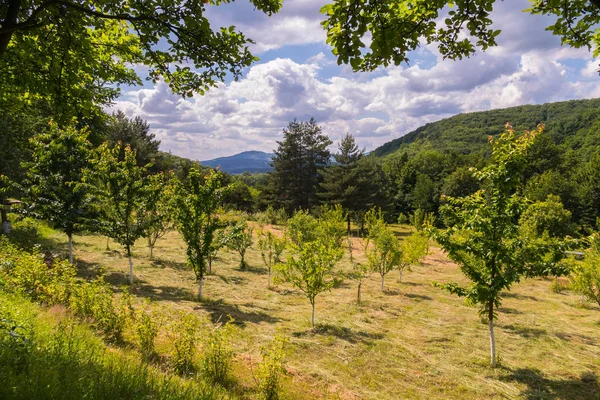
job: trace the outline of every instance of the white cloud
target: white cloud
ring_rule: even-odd
[[[162,143],[161,148],[186,157],[204,159],[227,155],[250,149],[272,151],[282,136],[282,130],[292,118],[307,119],[314,116],[333,141],[338,140],[347,132],[354,134],[360,145],[371,149],[427,123],[459,113],[520,105],[600,96],[600,80],[596,72],[599,60],[592,60],[591,53],[560,46],[560,41],[543,29],[551,22],[546,18],[524,14],[519,11],[527,6],[527,1],[519,0],[516,8],[515,1],[497,2],[494,14],[495,27],[503,30],[498,47],[461,61],[442,60],[435,46],[427,45],[415,53],[416,58],[411,66],[393,67],[371,73],[352,74],[348,68],[339,68],[337,75],[331,77],[332,66],[326,55],[318,49],[302,65],[284,57],[252,66],[241,81],[221,84],[204,95],[185,100],[171,94],[164,83],[159,83],[152,89],[130,91],[114,106],[131,116],[138,115],[146,119]],[[298,1],[290,0],[285,3],[282,14],[269,19],[250,9],[229,15],[232,5],[217,8],[221,13],[213,13],[211,21],[234,23],[249,36],[258,39],[257,48],[273,48],[292,43],[324,42],[322,29],[318,26],[320,1],[312,0]],[[435,58],[435,62],[419,62],[420,57]],[[327,68],[329,78],[325,79],[322,74]]]

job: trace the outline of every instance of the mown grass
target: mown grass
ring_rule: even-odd
[[[134,249],[136,282],[131,290],[136,300],[151,299],[167,321],[181,310],[217,321],[224,321],[231,315],[240,329],[234,340],[235,360],[236,396],[253,398],[255,383],[253,372],[259,359],[259,348],[280,332],[289,337],[287,372],[284,382],[284,398],[295,399],[326,398],[367,399],[465,399],[506,398],[549,399],[600,399],[600,310],[597,306],[580,304],[579,296],[569,291],[558,294],[551,291],[552,279],[527,279],[506,294],[499,316],[496,335],[502,367],[489,369],[487,327],[479,318],[476,311],[460,299],[431,286],[431,282],[465,282],[457,266],[448,261],[435,246],[423,264],[404,274],[402,283],[398,283],[398,272],[386,276],[386,292],[379,291],[379,277],[375,274],[363,285],[362,304],[356,306],[356,285],[351,280],[317,298],[316,311],[317,329],[310,329],[310,303],[301,293],[284,283],[267,290],[267,275],[255,244],[247,254],[248,270],[240,271],[237,253],[221,251],[205,284],[206,302],[195,302],[194,274],[185,267],[185,246],[176,232],[172,232],[157,243],[154,260],[150,260],[143,240]],[[106,252],[106,238],[94,235],[74,237],[76,259],[81,276],[90,277],[103,270],[116,291],[127,282],[128,264],[119,247],[111,242],[111,250]],[[57,232],[45,237],[55,252],[65,253],[67,238]],[[167,351],[169,338],[159,333],[157,348],[162,355]],[[399,235],[409,232],[406,227],[395,227]],[[346,257],[339,267],[349,269],[349,263]],[[356,254],[361,257],[358,244]]]

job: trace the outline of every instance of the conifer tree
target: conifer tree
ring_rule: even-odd
[[[292,121],[284,131],[284,140],[278,143],[278,148],[275,153],[272,163],[274,170],[270,177],[270,188],[276,204],[285,208],[288,213],[298,209],[308,210],[318,205],[317,191],[319,184],[322,180],[319,170],[329,163],[330,153],[327,147],[332,143],[330,139],[321,133],[321,128],[313,118],[307,122]]]

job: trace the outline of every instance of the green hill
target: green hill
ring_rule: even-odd
[[[595,147],[600,145],[600,99],[589,100],[577,100],[539,105],[529,105],[479,112],[461,114],[425,125],[399,138],[393,140],[374,150],[371,154],[381,157],[395,153],[399,151],[414,154],[422,150],[427,149],[464,154],[485,151],[488,136],[500,134],[508,121],[518,131],[532,129],[542,122],[546,127],[546,134],[557,144],[562,144],[572,149]]]

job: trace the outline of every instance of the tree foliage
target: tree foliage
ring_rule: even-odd
[[[488,319],[490,339],[490,355],[492,368],[496,365],[496,356],[494,330],[495,309],[500,306],[502,298],[501,293],[525,277],[553,275],[561,275],[566,272],[558,262],[562,257],[562,247],[554,243],[541,242],[521,236],[518,227],[518,219],[526,209],[527,203],[521,193],[521,179],[525,164],[527,152],[543,128],[528,132],[521,136],[517,136],[509,125],[506,132],[497,139],[490,139],[492,146],[492,163],[480,170],[474,170],[473,175],[484,184],[485,189],[463,198],[447,198],[448,204],[442,207],[442,213],[450,227],[443,229],[432,229],[433,236],[447,253],[449,258],[457,263],[471,283],[466,287],[454,283],[443,285],[446,290],[468,299],[471,303],[479,306],[480,313]]]
[[[371,71],[380,66],[397,65],[409,61],[409,53],[424,43],[436,43],[439,51],[444,58],[459,59],[473,55],[477,49],[484,50],[497,44],[496,39],[502,31],[493,29],[491,16],[495,0],[438,0],[434,1],[418,0],[350,1],[335,0],[320,9],[326,17],[322,24],[327,32],[327,43],[331,45],[339,63],[350,64],[355,71]],[[535,15],[551,15],[557,21],[546,29],[561,37],[562,43],[576,48],[585,47],[593,49],[595,58],[600,54],[600,32],[597,28],[600,18],[600,0],[561,1],[557,0],[531,0],[531,7],[525,11]]]
[[[149,175],[146,189],[145,206],[141,211],[144,214],[140,217],[143,221],[144,236],[147,240],[150,253],[150,259],[153,259],[153,252],[156,242],[170,231],[173,227],[173,213],[174,215],[173,204],[174,187],[171,180],[174,179],[171,173],[167,175],[159,173],[160,174]]]
[[[89,198],[83,184],[84,171],[89,167],[91,144],[87,139],[88,133],[86,129],[79,131],[73,128],[61,129],[53,122],[48,132],[34,137],[31,141],[32,153],[31,162],[24,164],[27,174],[26,178],[22,185],[25,192],[26,204],[25,210],[28,215],[49,221],[57,228],[66,233],[69,239],[69,261],[73,263],[72,250],[72,235],[85,221],[89,207]]]
[[[253,245],[253,236],[252,238],[253,229],[249,227],[247,222],[242,219],[231,226],[225,233],[224,242],[229,249],[237,252],[240,256],[240,269],[245,270],[247,265],[245,261],[245,257],[246,251]]]
[[[115,99],[119,93],[118,84],[140,84],[141,80],[133,68],[134,63],[148,67],[147,79],[157,82],[163,79],[173,92],[189,97],[195,92],[203,92],[228,76],[239,77],[243,68],[249,66],[255,59],[248,47],[251,41],[232,26],[213,29],[206,16],[207,7],[213,7],[224,3],[219,1],[171,0],[156,0],[139,2],[72,0],[57,1],[53,0],[10,0],[0,3],[0,88],[0,102],[7,104],[11,102],[26,103],[33,99],[48,101],[61,115],[72,116],[100,111],[100,107]],[[257,9],[269,15],[280,10],[281,0],[250,0]]]
[[[284,140],[278,143],[278,148],[275,153],[272,163],[274,169],[270,176],[271,192],[276,204],[283,207],[290,213],[298,209],[309,210],[319,205],[317,192],[321,178],[319,170],[329,163],[330,153],[327,148],[332,142],[327,136],[323,135],[315,120],[311,119],[307,122],[292,121],[284,131]]]
[[[259,235],[258,246],[261,252],[261,257],[268,271],[268,282],[267,287],[271,287],[271,276],[273,267],[281,263],[282,262],[281,257],[286,245],[286,241],[285,237],[278,237],[270,231],[260,230]]]
[[[323,220],[313,217],[304,211],[298,211],[289,221],[289,228],[290,239],[288,243],[289,255],[285,264],[279,264],[278,268],[284,280],[291,283],[295,287],[303,292],[308,299],[312,307],[312,313],[311,324],[314,329],[314,321],[316,297],[321,293],[331,290],[339,281],[339,277],[334,268],[338,261],[342,258],[344,251],[341,243],[330,235],[331,230],[327,228],[335,223],[323,224]],[[342,217],[338,222],[342,227],[343,232],[344,221]]]
[[[137,239],[144,235],[144,221],[145,209],[147,205],[148,185],[147,168],[138,166],[135,151],[129,147],[121,144],[111,147],[106,143],[97,149],[85,177],[86,185],[92,196],[96,218],[94,226],[98,231],[114,240],[125,248],[130,263],[130,283],[133,284],[134,279],[131,248]]]
[[[175,214],[176,226],[187,246],[186,251],[188,265],[194,272],[199,285],[198,299],[202,301],[202,290],[204,277],[207,270],[208,258],[211,253],[216,230],[221,226],[216,211],[227,189],[221,185],[222,175],[220,171],[212,170],[203,178],[197,166],[193,165],[189,174],[189,183],[187,187],[180,182],[176,184],[175,193]]]

